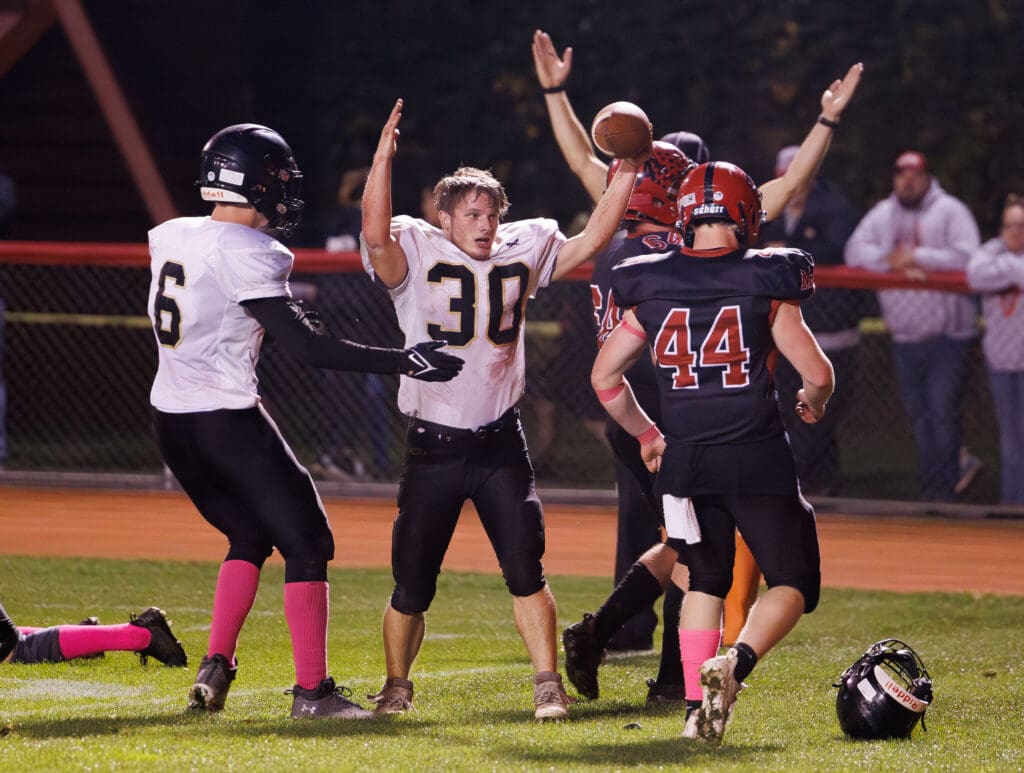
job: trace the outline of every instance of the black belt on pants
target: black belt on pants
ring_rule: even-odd
[[[424,455],[431,451],[444,450],[461,451],[472,447],[477,443],[517,428],[519,423],[519,409],[514,406],[497,419],[475,429],[456,428],[415,418],[410,420],[407,436],[410,454],[416,456]]]

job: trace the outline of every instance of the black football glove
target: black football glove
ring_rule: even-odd
[[[402,363],[401,374],[414,378],[426,381],[437,382],[448,381],[455,377],[463,367],[464,361],[460,358],[439,350],[447,344],[443,341],[430,341],[419,343],[403,351],[406,360]]]

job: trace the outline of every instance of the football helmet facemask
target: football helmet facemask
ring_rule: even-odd
[[[741,246],[751,246],[756,244],[761,226],[765,221],[765,213],[761,208],[761,193],[749,175],[736,165],[728,162],[710,162],[696,167],[686,175],[679,191],[680,227],[686,247],[692,247],[694,240],[694,224],[704,221],[727,221],[735,224],[738,240]]]
[[[687,171],[696,165],[685,154],[672,144],[660,141],[654,141],[650,155],[635,178],[634,187],[623,220],[630,221],[645,221],[675,227],[679,217],[677,202],[679,187]],[[614,159],[610,166],[607,177],[608,184],[622,163],[621,159]]]
[[[922,661],[910,646],[896,638],[876,642],[852,665],[842,675],[834,686],[839,688],[836,705],[838,719],[844,734],[856,739],[908,738],[919,720],[924,729],[924,715],[933,698],[931,679]]]
[[[280,134],[268,127],[256,124],[237,124],[225,128],[213,135],[203,148],[198,186],[204,200],[220,203],[250,204],[269,221],[265,230],[282,239],[290,237],[299,222],[304,206],[301,196],[302,173],[297,166],[290,147]]]

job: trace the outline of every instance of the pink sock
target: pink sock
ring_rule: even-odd
[[[245,560],[229,560],[222,563],[218,575],[214,599],[209,641],[207,655],[222,654],[233,666],[239,633],[253,604],[259,583],[260,568]]]
[[[679,633],[681,658],[684,678],[686,700],[701,700],[703,696],[700,678],[700,667],[708,659],[716,655],[721,641],[721,630],[693,630],[680,628]]]
[[[314,689],[327,676],[327,649],[328,607],[329,587],[326,581],[286,583],[284,587],[284,601],[285,613],[291,634],[297,684],[304,689]]]
[[[65,658],[70,659],[116,650],[127,651],[139,651],[145,649],[151,641],[151,634],[148,628],[127,624],[86,626],[76,625],[57,626],[59,647]]]

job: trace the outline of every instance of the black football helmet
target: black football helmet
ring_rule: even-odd
[[[889,639],[875,643],[852,665],[842,675],[834,686],[839,688],[836,705],[838,720],[845,734],[856,739],[908,738],[919,719],[924,729],[924,715],[933,698],[932,681],[922,661],[910,646],[900,640]]]
[[[290,237],[299,222],[305,203],[300,197],[302,176],[289,146],[280,134],[268,127],[256,124],[237,124],[225,128],[213,135],[203,148],[198,186],[204,200],[222,203],[248,203],[268,219],[267,230],[283,240]]]
[[[661,138],[661,141],[674,145],[697,165],[709,162],[711,158],[711,153],[703,139],[697,134],[684,131],[678,131],[667,134]]]

